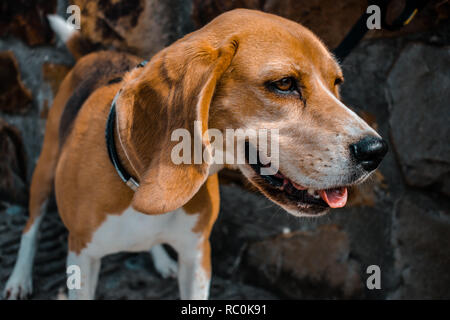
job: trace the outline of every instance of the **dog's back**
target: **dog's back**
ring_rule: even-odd
[[[58,137],[54,139],[59,140],[59,147],[63,145],[65,140],[70,132],[73,122],[86,99],[98,88],[118,82],[122,80],[123,75],[137,65],[142,59],[130,54],[120,52],[101,50],[95,45],[85,38],[76,30],[71,25],[66,23],[62,18],[56,15],[49,15],[48,18],[50,25],[53,30],[64,43],[77,62],[69,74],[65,78],[61,86],[66,88],[59,91],[52,107],[52,113],[53,119],[49,119],[52,127],[56,126],[53,131],[58,131]]]
[[[79,60],[68,77],[70,77],[69,81],[73,84],[73,90],[65,105],[60,119],[59,130],[59,144],[62,145],[70,132],[73,122],[86,99],[97,89],[103,86],[109,85],[121,81],[124,74],[136,66],[140,60],[138,57],[125,53],[110,51],[101,51],[89,54]]]

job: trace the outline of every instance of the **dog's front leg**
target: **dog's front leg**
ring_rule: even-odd
[[[78,254],[70,250],[67,259],[67,265],[68,277],[67,281],[68,293],[68,298],[71,300],[90,300],[94,299],[97,282],[100,269],[100,259],[92,257],[82,251]]]
[[[208,239],[205,239],[188,246],[183,246],[183,250],[178,250],[179,258],[178,264],[179,262],[178,280],[180,292],[180,298],[183,300],[206,300],[209,296],[209,292],[211,273],[210,248],[210,244]]]

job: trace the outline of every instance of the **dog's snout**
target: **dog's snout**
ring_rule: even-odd
[[[387,152],[388,148],[386,141],[380,138],[372,136],[367,136],[362,139],[354,144],[350,145],[350,149],[352,157],[367,171],[371,171],[376,169]]]

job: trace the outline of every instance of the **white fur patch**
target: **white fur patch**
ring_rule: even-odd
[[[153,260],[154,266],[158,273],[164,278],[176,278],[178,270],[177,262],[172,259],[165,250],[162,245],[157,245],[152,247],[150,251],[150,256],[151,254]]]
[[[48,14],[47,17],[51,28],[64,43],[67,42],[72,35],[77,32],[72,25],[68,23],[61,17],[57,15],[53,14]]]
[[[89,255],[97,257],[102,257],[108,254],[124,251],[147,251],[156,244],[165,243],[182,243],[186,237],[190,237],[194,238],[199,237],[192,231],[198,219],[198,215],[187,215],[181,208],[174,211],[159,215],[147,215],[139,212],[130,207],[119,215],[110,214],[100,227],[95,232],[89,245],[84,249]]]

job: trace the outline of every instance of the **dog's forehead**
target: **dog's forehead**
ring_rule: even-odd
[[[239,45],[234,63],[237,68],[257,76],[261,75],[263,71],[285,73],[292,69],[302,70],[308,73],[313,69],[321,74],[341,74],[340,67],[321,40],[305,27],[293,21],[274,15],[252,10],[238,9],[225,14],[212,24],[213,29],[218,30],[222,38],[224,33],[230,32],[238,35]],[[246,67],[241,69],[239,66]]]
[[[284,30],[276,35],[266,36],[261,34],[254,34],[253,37],[249,36],[245,37],[241,41],[235,60],[248,68],[254,67],[259,72],[264,69],[282,72],[286,72],[290,69],[303,70],[303,72],[309,72],[314,69],[320,72],[331,73],[339,73],[339,67],[333,57],[321,42],[308,34],[294,35]]]

